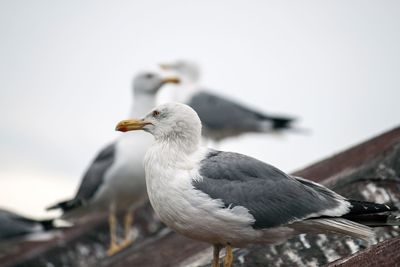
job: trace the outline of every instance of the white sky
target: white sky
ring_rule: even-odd
[[[261,110],[296,115],[301,119],[298,125],[312,129],[312,134],[307,136],[291,134],[278,138],[265,135],[249,135],[223,143],[220,149],[242,152],[271,163],[288,172],[300,168],[398,125],[400,121],[400,1],[394,1],[198,1],[41,1],[19,1],[0,1],[0,149],[0,206],[12,208],[29,215],[43,215],[43,207],[73,194],[83,172],[99,148],[119,135],[114,130],[115,123],[127,116],[131,102],[131,79],[137,71],[154,68],[156,63],[177,58],[188,58],[198,61],[204,69],[202,82],[205,86]]]

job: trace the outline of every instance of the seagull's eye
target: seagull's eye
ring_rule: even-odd
[[[154,75],[149,73],[150,74],[147,74],[144,76],[148,79],[150,79],[154,77]]]
[[[153,117],[156,117],[160,115],[160,111],[156,110],[155,109],[152,113]]]

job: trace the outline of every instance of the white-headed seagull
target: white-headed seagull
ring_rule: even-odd
[[[118,252],[133,242],[131,231],[131,226],[133,222],[132,211],[147,198],[145,183],[145,175],[143,165],[144,154],[152,142],[152,138],[144,133],[138,135],[132,134],[126,135],[122,135],[114,142],[103,148],[97,155],[86,171],[79,187],[78,191],[73,199],[59,203],[47,209],[62,209],[63,213],[62,218],[71,221],[77,221],[89,213],[94,212],[100,213],[109,212],[109,220],[111,240],[108,255],[112,255]],[[131,116],[137,116],[146,112],[155,105],[155,96],[159,89],[166,83],[177,83],[180,81],[175,77],[162,77],[157,74],[149,72],[145,72],[137,75],[134,80],[133,86],[134,104],[131,112]],[[125,216],[124,223],[125,233],[124,240],[118,245],[116,233],[117,219],[116,214],[124,212]]]
[[[364,220],[366,216],[378,213],[395,211],[395,207],[389,205],[350,200],[319,184],[297,177],[293,177],[270,165],[248,156],[236,153],[212,150],[201,146],[201,123],[199,117],[193,109],[186,105],[177,103],[169,103],[157,107],[141,119],[121,121],[115,128],[120,131],[144,130],[154,136],[155,142],[146,153],[145,160],[146,183],[150,201],[154,209],[163,222],[176,231],[191,238],[211,243],[214,247],[213,267],[219,266],[219,249],[226,246],[225,266],[232,266],[232,247],[242,247],[252,243],[276,244],[303,233],[336,233],[363,239],[368,239],[375,234],[369,226],[381,225],[399,225],[399,218],[391,214],[383,214],[372,220]]]
[[[226,138],[238,136],[242,134],[254,132],[259,133],[276,133],[291,129],[295,129],[292,125],[295,119],[288,116],[279,116],[265,113],[241,104],[226,97],[215,94],[212,90],[200,87],[197,83],[200,76],[200,69],[196,63],[186,60],[179,60],[175,62],[160,64],[161,69],[175,73],[181,80],[180,87],[184,90],[175,89],[173,97],[173,101],[184,103],[189,105],[198,113],[203,125],[203,136],[214,141],[218,142]]]

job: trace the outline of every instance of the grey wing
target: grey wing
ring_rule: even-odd
[[[265,127],[265,122],[269,120],[271,129],[288,128],[291,121],[293,121],[293,118],[283,117],[272,117],[254,110],[248,108],[235,102],[217,95],[206,92],[203,91],[192,96],[188,104],[197,112],[204,126],[210,129],[215,130],[236,131],[240,132],[251,131],[263,131]]]
[[[104,180],[104,176],[115,160],[116,148],[116,143],[111,143],[102,150],[93,161],[87,170],[83,178],[77,193],[73,199],[61,202],[47,208],[47,210],[57,209],[61,209],[65,212],[74,209],[83,205],[89,201],[95,194],[102,184]]]
[[[14,213],[1,209],[0,210],[0,241],[6,239],[24,235],[34,232],[40,228],[40,224],[33,220],[26,218]]]
[[[308,218],[322,216],[325,211],[337,208],[343,204],[344,198],[326,188],[328,193],[321,192],[300,182],[272,166],[247,156],[235,153],[212,151],[201,161],[200,174],[203,178],[201,181],[192,181],[195,188],[204,192],[214,199],[221,199],[226,207],[242,206],[248,209],[255,219],[254,228],[264,228],[273,227]],[[337,214],[338,217],[343,214]]]
[[[225,129],[239,129],[243,130],[256,131],[258,126],[258,121],[259,121],[257,113],[251,112],[251,111],[236,103],[216,95],[204,92],[201,92],[193,96],[188,104],[197,112],[204,126],[214,130]]]
[[[104,176],[115,160],[116,147],[116,143],[112,143],[100,151],[87,170],[84,176],[77,192],[74,198],[69,200],[63,201],[47,208],[47,210],[57,209],[61,209],[65,212],[79,207],[86,204],[94,195],[100,187],[104,180]]]
[[[94,196],[94,195],[104,181],[104,176],[108,170],[115,160],[116,143],[112,143],[104,148],[97,156],[87,170],[82,180],[81,184],[75,197],[75,199],[79,199],[80,201],[85,202]]]

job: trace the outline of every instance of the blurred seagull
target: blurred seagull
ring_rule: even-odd
[[[111,242],[107,255],[112,255],[118,252],[133,242],[131,232],[131,226],[133,222],[132,211],[147,198],[143,163],[143,159],[146,151],[152,142],[151,138],[143,133],[142,135],[122,135],[114,142],[102,149],[88,168],[83,178],[77,193],[73,199],[62,202],[48,208],[48,210],[55,209],[62,209],[63,213],[62,219],[76,221],[89,212],[109,212],[109,219]],[[163,78],[157,74],[151,73],[141,73],[135,77],[133,86],[134,104],[131,112],[131,116],[136,116],[150,110],[155,104],[155,96],[158,90],[166,83],[179,83],[178,79],[174,77]],[[117,223],[116,213],[125,212],[124,226],[125,232],[124,241],[120,244],[117,243],[116,229]]]
[[[191,238],[211,243],[214,247],[213,267],[219,266],[219,252],[222,247],[226,246],[225,266],[232,266],[232,247],[242,247],[251,243],[277,244],[301,233],[336,233],[367,240],[375,234],[368,226],[400,225],[400,218],[390,214],[375,214],[377,213],[395,211],[396,208],[388,205],[350,200],[319,184],[297,177],[291,176],[270,165],[245,155],[208,149],[200,145],[201,133],[201,122],[195,111],[187,105],[176,103],[170,103],[156,107],[142,119],[121,121],[115,128],[120,131],[144,130],[154,135],[155,141],[146,154],[145,159],[146,183],[150,201],[154,209],[164,223],[178,232]]]
[[[0,209],[0,243],[5,241],[14,240],[19,238],[23,238],[30,237],[34,234],[41,233],[54,228],[53,220],[36,220],[22,216],[7,210]]]
[[[181,80],[181,85],[186,90],[176,90],[173,97],[175,101],[188,104],[198,113],[203,125],[203,135],[207,138],[211,139],[217,142],[225,138],[237,136],[249,132],[272,132],[274,133],[293,128],[291,124],[296,120],[292,117],[280,116],[274,116],[257,111],[247,107],[221,96],[216,95],[200,88],[197,84],[200,74],[199,68],[195,63],[188,61],[177,61],[173,63],[160,64],[161,69],[167,71],[171,71],[177,74]]]

